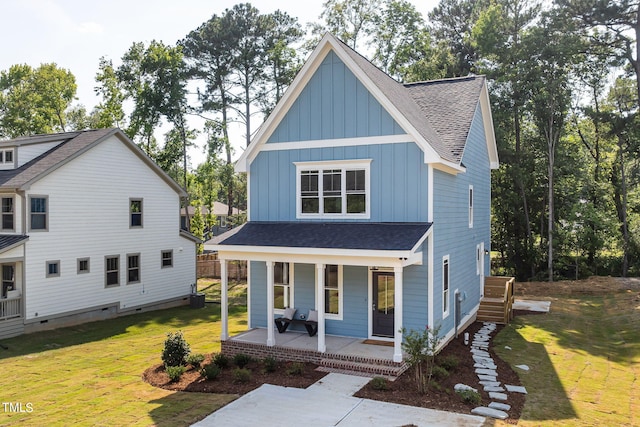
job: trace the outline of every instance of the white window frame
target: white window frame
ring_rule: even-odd
[[[473,228],[474,216],[474,189],[473,185],[469,185],[468,196],[468,200],[469,220],[468,218],[469,224],[469,228]]]
[[[343,265],[338,265],[338,314],[328,313],[324,314],[325,319],[334,320],[343,320],[343,312],[344,314],[343,305],[344,296],[343,285]],[[327,289],[335,289],[333,288],[326,288],[326,270],[328,264],[325,267],[323,274],[325,275],[324,286],[323,290],[325,293]],[[324,307],[315,307],[319,310],[324,310]],[[316,291],[318,286],[317,281],[317,277],[316,280]],[[325,305],[326,303],[326,294],[325,296]]]
[[[13,166],[15,161],[15,157],[14,150],[13,148],[9,149],[4,149],[0,150],[0,164],[5,165],[9,165]],[[10,160],[6,160],[7,156],[7,154],[9,154],[11,158]]]
[[[480,267],[481,262],[480,262],[483,255],[481,252],[481,244],[478,244],[476,247],[476,275],[480,275],[481,274]]]
[[[290,262],[274,262],[274,304],[275,302],[275,288],[278,286],[285,287],[289,287],[289,301],[285,301],[284,306],[286,307],[295,308],[294,295],[294,263]],[[284,264],[288,264],[288,285],[280,284],[275,283],[275,269],[277,264]],[[286,309],[274,308],[274,313],[276,314],[283,315]]]
[[[220,217],[219,215],[220,228],[227,228],[227,215],[221,215]]]
[[[371,192],[370,167],[372,159],[359,159],[355,160],[333,161],[303,162],[294,162],[296,169],[296,217],[299,219],[318,218],[329,219],[369,219],[371,215]],[[347,213],[347,207],[346,172],[352,170],[365,170],[365,213]],[[323,184],[323,172],[331,170],[341,170],[341,183],[342,213],[323,213],[324,209]],[[318,190],[319,206],[318,213],[302,213],[301,178],[301,172],[310,170],[318,171]]]
[[[450,310],[450,300],[451,278],[451,269],[450,256],[445,254],[442,259],[442,301],[443,319],[449,316]],[[446,274],[445,274],[445,266],[446,268]]]

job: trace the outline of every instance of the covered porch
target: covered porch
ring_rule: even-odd
[[[404,269],[409,266],[423,264],[422,245],[429,236],[431,223],[384,223],[248,223],[236,229],[234,233],[220,236],[219,241],[205,243],[205,248],[216,250],[221,261],[222,305],[222,332],[223,350],[237,347],[239,343],[251,343],[280,350],[295,348],[301,351],[312,351],[320,356],[327,354],[339,354],[346,357],[372,353],[370,359],[388,360],[396,364],[401,364],[403,360],[402,345]],[[292,263],[297,266],[307,265],[308,276],[305,281],[314,281],[311,309],[317,312],[317,336],[305,337],[290,331],[278,334],[273,320],[276,316],[274,305],[274,270],[276,263]],[[361,296],[366,308],[362,309],[358,323],[370,326],[354,338],[327,334],[326,328],[328,319],[336,324],[336,318],[325,312],[327,297],[325,286],[325,268],[335,265],[360,269],[369,275],[368,292]],[[265,320],[261,327],[232,338],[228,334],[227,269],[227,260],[245,260],[262,264],[264,275],[260,280],[249,277],[249,294],[258,285],[265,293],[265,300],[261,302]],[[377,336],[372,325],[375,317],[378,291],[370,281],[379,274],[374,271],[386,271],[388,276],[392,277],[392,291],[386,294],[386,320],[389,324],[388,332],[381,337]],[[366,338],[389,342],[390,347],[362,343]],[[345,301],[344,312],[349,313],[354,309]],[[339,317],[347,330],[350,325],[346,318]]]
[[[2,280],[0,292],[0,340],[23,334],[24,330],[24,246],[29,236],[17,235],[0,235],[0,272]]]

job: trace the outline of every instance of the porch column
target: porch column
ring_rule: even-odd
[[[394,267],[395,283],[394,306],[394,349],[393,362],[401,362],[403,358],[402,349],[402,340],[403,338],[401,330],[403,326],[403,267]]]
[[[316,307],[318,315],[318,329],[317,333],[318,341],[318,352],[324,353],[326,351],[325,336],[325,307],[324,276],[325,264],[316,264],[317,280],[317,286]]]
[[[228,331],[228,280],[227,259],[221,259],[220,262],[221,286],[221,340],[224,341],[229,338]]]
[[[267,279],[267,346],[274,346],[275,342],[274,337],[274,261],[266,261]]]

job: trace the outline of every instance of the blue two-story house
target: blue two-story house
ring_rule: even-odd
[[[236,164],[236,171],[247,173],[248,223],[205,245],[208,249],[217,250],[221,260],[249,260],[248,327],[267,329],[265,346],[275,346],[279,337],[272,318],[284,315],[286,307],[296,308],[296,316],[317,316],[317,352],[324,353],[327,335],[392,341],[394,362],[402,362],[402,327],[407,330],[438,326],[445,342],[474,319],[483,293],[483,279],[489,273],[491,170],[499,167],[486,80],[483,75],[408,84],[400,84],[329,33],[319,43],[279,103]],[[223,267],[222,341],[229,339],[227,318],[226,273]]]

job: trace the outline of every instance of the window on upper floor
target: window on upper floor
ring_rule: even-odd
[[[29,196],[30,216],[30,231],[39,230],[48,230],[48,198],[45,196]]]
[[[130,199],[130,228],[142,228],[143,224],[143,217],[142,219],[143,211],[143,203],[142,199]]]
[[[12,149],[3,149],[5,150],[0,150],[0,164],[7,165],[13,165],[14,163],[14,150]]]
[[[1,229],[4,231],[14,230],[14,197],[2,197],[1,204],[2,213],[1,225]]]
[[[469,219],[468,217],[469,224],[469,228],[473,228],[474,210],[474,192],[473,185],[469,185],[468,202]]]
[[[335,218],[370,218],[370,160],[366,160],[339,161],[333,162],[306,162],[296,163],[297,171],[297,217],[301,218],[310,217]]]

